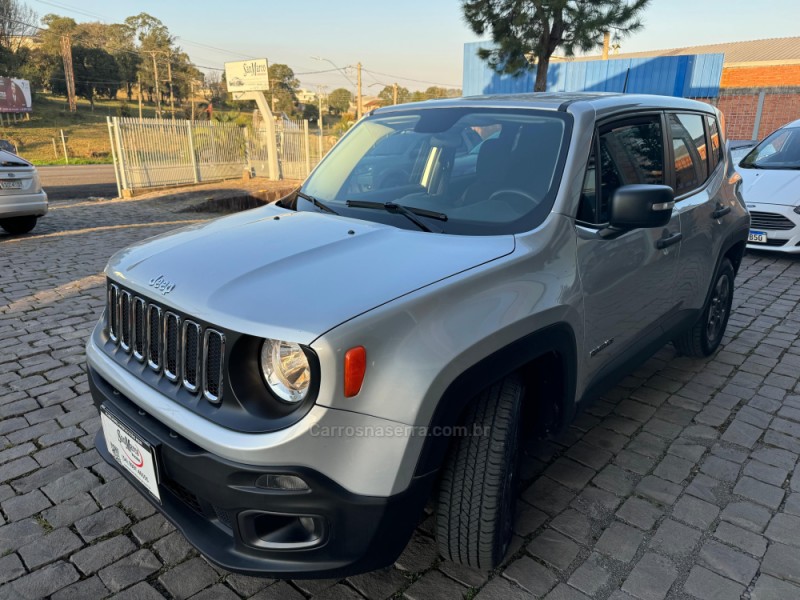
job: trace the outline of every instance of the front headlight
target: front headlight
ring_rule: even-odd
[[[306,396],[310,387],[311,372],[308,360],[302,349],[298,344],[284,341],[266,339],[263,344],[260,355],[261,370],[265,380],[273,393],[281,400],[293,404],[301,402]]]

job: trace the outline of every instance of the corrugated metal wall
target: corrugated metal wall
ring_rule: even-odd
[[[596,91],[641,93],[688,97],[718,97],[724,54],[681,55],[680,56],[550,63],[548,71],[548,91]],[[500,75],[492,71],[477,55],[478,48],[491,46],[481,42],[464,44],[463,95],[521,93],[533,91],[535,73],[531,70],[518,76]]]

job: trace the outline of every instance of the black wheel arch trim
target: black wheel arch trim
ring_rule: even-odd
[[[439,401],[430,422],[430,430],[457,426],[466,406],[475,396],[477,392],[513,373],[525,365],[549,353],[557,352],[562,362],[563,391],[561,428],[571,422],[576,409],[575,396],[577,377],[577,344],[573,328],[565,322],[558,322],[526,335],[489,355],[462,372],[448,387]],[[419,456],[414,475],[416,477],[440,469],[452,437],[428,435]]]

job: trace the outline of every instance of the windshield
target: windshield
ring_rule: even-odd
[[[743,168],[778,169],[800,169],[800,127],[792,127],[779,129],[766,138],[760,143],[740,162],[739,166]]]
[[[407,208],[432,231],[466,235],[490,235],[516,233],[533,229],[542,222],[552,207],[564,162],[572,118],[565,113],[538,110],[434,107],[394,111],[364,118],[335,146],[300,189],[341,215],[413,229],[422,229],[392,204]],[[297,210],[319,210],[310,200],[298,198]]]

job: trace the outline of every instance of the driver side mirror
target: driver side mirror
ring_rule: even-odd
[[[619,229],[652,228],[663,227],[669,223],[674,205],[674,190],[669,186],[663,185],[636,184],[619,187],[614,193],[611,200],[609,226]]]

